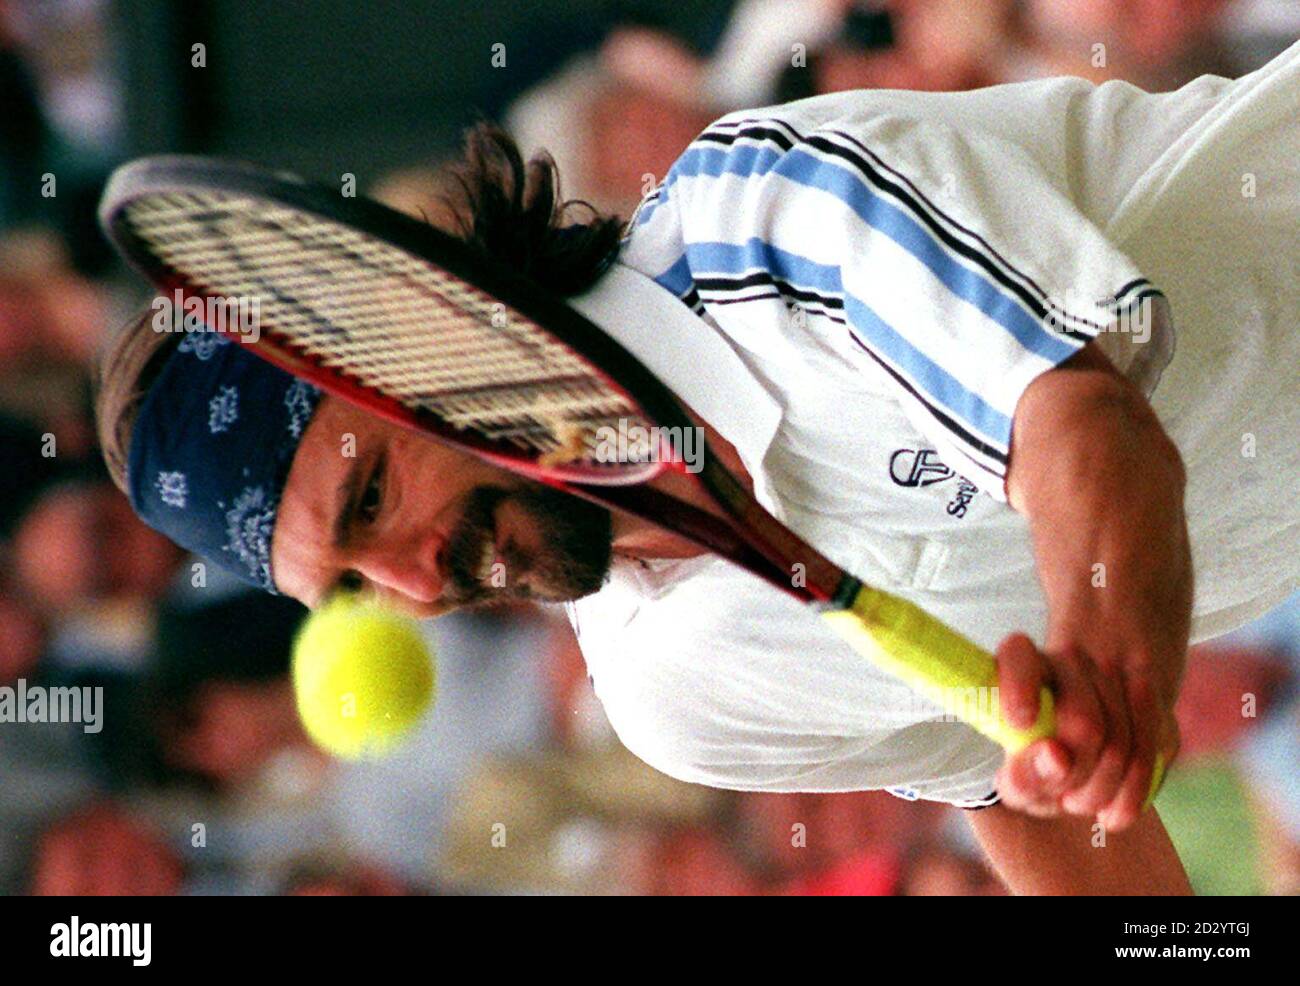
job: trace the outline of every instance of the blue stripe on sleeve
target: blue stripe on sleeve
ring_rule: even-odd
[[[687,255],[683,254],[672,266],[654,278],[657,283],[680,298],[693,286],[693,276]]]
[[[785,152],[769,147],[737,145],[729,149],[698,145],[687,150],[674,166],[666,185],[679,177],[720,177],[723,173],[752,178],[771,172],[805,187],[819,189],[836,197],[871,227],[891,238],[932,272],[947,289],[1004,328],[1023,348],[1057,365],[1072,356],[1078,348],[1065,341],[1021,307],[1017,300],[977,271],[963,265],[910,214],[874,192],[858,174],[845,167],[814,156],[798,148]]]
[[[1005,447],[1010,437],[1011,419],[990,405],[913,345],[904,335],[877,315],[867,304],[844,290],[839,269],[781,249],[759,238],[751,238],[741,244],[707,242],[688,244],[687,251],[690,271],[698,278],[714,273],[736,276],[757,269],[766,271],[795,288],[842,296],[851,331],[866,345],[898,367],[938,404],[988,439]]]
[[[763,175],[770,172],[785,152],[778,148],[748,144],[738,144],[726,149],[715,145],[694,145],[688,148],[673,165],[664,183],[665,187],[673,186],[679,178],[704,176],[718,177],[726,173],[745,177]]]

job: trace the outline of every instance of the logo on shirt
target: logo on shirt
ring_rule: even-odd
[[[964,517],[975,494],[979,492],[978,487],[946,465],[940,460],[936,450],[902,448],[894,451],[890,457],[889,470],[891,480],[896,484],[904,487],[915,488],[932,485],[954,478],[958,479],[958,488],[946,507],[946,513],[959,519]]]
[[[890,459],[889,468],[891,478],[896,484],[906,487],[918,487],[931,485],[951,478],[957,474],[939,459],[937,451],[930,449],[914,449],[902,448],[894,451]]]

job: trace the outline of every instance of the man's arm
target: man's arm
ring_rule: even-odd
[[[1016,724],[1034,721],[1039,682],[1049,680],[1058,697],[1058,740],[1042,742],[1009,759],[998,780],[1006,804],[1040,814],[1065,812],[1099,819],[1115,830],[1137,819],[1158,749],[1169,760],[1177,750],[1177,731],[1172,716],[1188,643],[1192,595],[1191,561],[1183,509],[1184,471],[1178,452],[1144,397],[1091,344],[1064,365],[1037,378],[1021,396],[1014,419],[1007,488],[1011,505],[1029,519],[1038,572],[1049,606],[1048,634],[1040,653],[1023,637],[1009,638],[999,650],[1001,700],[1006,713]]]
[[[1123,833],[1100,830],[1091,820],[1071,817],[1037,818],[997,805],[967,813],[973,830],[1000,878],[1015,895],[1190,895],[1192,891],[1185,872],[1160,819],[1153,810],[1145,813]]]

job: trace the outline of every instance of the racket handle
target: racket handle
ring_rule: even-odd
[[[1041,692],[1038,719],[1026,730],[1008,724],[1001,716],[997,694],[997,664],[992,655],[915,604],[893,594],[864,585],[859,588],[847,608],[824,609],[822,616],[842,638],[876,665],[1013,754],[1035,741],[1055,734],[1054,696],[1046,687]],[[1145,807],[1150,805],[1164,780],[1164,757],[1158,753]]]

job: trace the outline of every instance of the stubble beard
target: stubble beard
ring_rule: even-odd
[[[484,485],[470,490],[461,516],[447,543],[448,600],[459,606],[478,606],[523,599],[559,602],[575,600],[597,591],[607,579],[612,557],[612,516],[608,510],[573,495],[541,485],[512,488]],[[541,548],[526,548],[510,538],[500,548],[496,565],[485,571],[485,553],[496,540],[498,512],[507,503],[525,514],[535,526]]]

